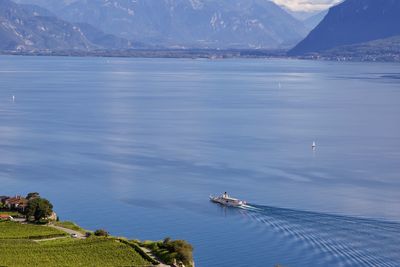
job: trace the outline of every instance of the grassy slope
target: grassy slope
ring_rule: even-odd
[[[37,237],[43,238],[58,235],[65,235],[65,233],[56,229],[45,226],[26,224],[22,224],[11,222],[0,222],[0,266],[85,266],[151,266],[151,264],[144,259],[131,247],[112,238],[99,238],[95,237],[84,240],[73,239],[69,237],[50,241],[35,242],[29,239]]]
[[[67,234],[56,229],[44,226],[27,224],[21,224],[13,222],[0,222],[0,240],[5,239],[35,239],[35,238],[39,239],[48,237],[63,236]]]
[[[128,246],[113,239],[103,238],[92,238],[85,240],[76,240],[68,238],[66,239],[42,242],[38,243],[30,241],[12,240],[0,241],[0,250],[1,254],[0,261],[0,266],[91,266],[148,266],[152,265],[146,261],[132,249]]]

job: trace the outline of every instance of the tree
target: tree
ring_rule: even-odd
[[[170,262],[172,263],[173,259],[175,259],[183,263],[187,266],[192,266],[193,258],[192,251],[193,253],[193,248],[190,244],[183,240],[174,240],[174,241],[167,237],[161,244],[160,242],[160,247],[169,251],[169,259],[167,259],[167,263]]]
[[[177,259],[181,261],[186,265],[191,265],[191,263],[193,260],[193,256],[192,254],[193,248],[190,244],[183,240],[177,240],[170,242],[170,243],[173,249],[172,250],[178,254],[178,255]]]
[[[35,221],[39,221],[48,217],[53,213],[53,205],[46,199],[38,197],[35,198],[31,199],[30,199],[28,203],[28,205],[26,209],[26,217],[29,219],[33,217]]]
[[[32,193],[28,193],[26,197],[26,199],[30,200],[31,199],[35,198],[40,197],[39,193],[37,192],[30,192]]]

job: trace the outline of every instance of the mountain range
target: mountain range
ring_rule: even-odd
[[[73,1],[61,0],[18,0],[22,3],[37,4],[47,8],[64,20],[76,23],[86,23],[94,26],[107,33],[129,40],[163,47],[176,48],[266,48],[287,48],[291,47],[304,38],[309,31],[302,23],[289,14],[279,6],[268,0],[134,0],[77,0]]]
[[[393,36],[400,35],[400,0],[346,0],[340,4],[331,8],[328,13],[319,25],[302,41],[290,51],[290,55],[302,55],[310,53],[316,53],[346,46],[346,49],[349,49],[348,45],[360,44],[374,40],[388,38]],[[382,44],[383,42],[377,42]],[[340,49],[336,49],[338,52]]]
[[[52,50],[83,50],[106,49],[126,49],[132,47],[131,42],[100,31],[89,25],[85,24],[74,24],[58,18],[49,11],[43,8],[33,5],[20,5],[8,0],[0,0],[0,50],[17,50],[22,51],[51,49]]]
[[[101,54],[105,51],[115,51],[119,55],[132,55],[138,48],[163,50],[168,55],[173,51],[184,49],[196,51],[212,51],[228,49],[253,50],[280,49],[278,54],[282,55],[282,49],[291,49],[287,54],[291,56],[310,57],[375,59],[393,58],[397,59],[400,51],[397,51],[400,32],[400,0],[346,0],[326,11],[310,13],[294,12],[283,8],[268,0],[13,0],[0,0],[0,50],[23,51],[95,51]],[[382,57],[377,56],[382,50]]]

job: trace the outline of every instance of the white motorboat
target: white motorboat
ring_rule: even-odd
[[[241,200],[228,196],[228,195],[225,191],[225,193],[219,196],[214,196],[210,195],[210,200],[213,202],[218,203],[223,205],[228,206],[238,207],[246,205],[246,202],[242,200]]]

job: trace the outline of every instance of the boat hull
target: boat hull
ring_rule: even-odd
[[[240,200],[237,200],[225,199],[221,197],[216,197],[210,196],[210,201],[226,206],[235,207],[240,207],[245,205],[245,202]]]

